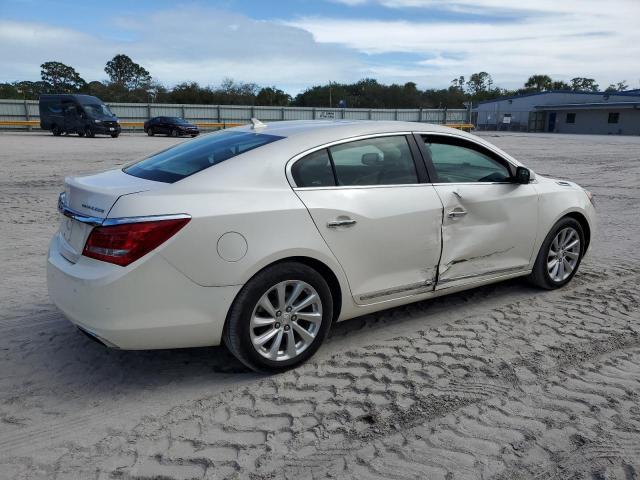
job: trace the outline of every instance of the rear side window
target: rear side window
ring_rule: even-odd
[[[293,164],[291,172],[297,187],[354,186],[399,185],[419,183],[416,169],[409,145],[405,136],[400,136],[377,137],[344,143],[314,152],[300,159]]]
[[[293,164],[291,171],[294,181],[298,187],[314,187],[335,186],[335,181],[330,158],[326,149],[324,149],[312,153],[302,158]]]
[[[249,132],[229,131],[222,131],[182,143],[160,152],[130,166],[123,169],[125,173],[141,178],[168,183],[173,183],[207,168],[251,150],[284,138],[279,136]]]
[[[366,139],[337,145],[329,149],[334,166],[338,185],[345,186],[417,184],[418,179],[414,161],[406,137],[402,136],[385,136]]]

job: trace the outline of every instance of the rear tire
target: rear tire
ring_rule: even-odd
[[[299,365],[311,357],[318,349],[328,334],[333,315],[333,299],[327,282],[317,271],[306,265],[295,262],[286,262],[271,266],[255,275],[239,292],[228,314],[223,334],[223,340],[227,347],[243,364],[255,371],[274,373],[284,371]]]
[[[93,129],[91,127],[87,127],[84,132],[86,137],[89,138],[93,138],[95,137],[95,133]]]
[[[79,137],[84,137],[85,133],[82,131],[78,131],[77,133]]]
[[[51,130],[52,134],[55,136],[61,136],[63,132],[63,130],[59,127],[56,125],[54,125]]]
[[[564,217],[553,226],[541,246],[532,271],[528,278],[531,283],[543,289],[554,289],[562,287],[571,281],[578,269],[584,254],[585,244],[584,230],[578,221],[570,217]]]

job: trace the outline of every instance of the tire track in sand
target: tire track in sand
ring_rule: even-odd
[[[222,478],[232,476],[323,476],[327,474],[410,478],[426,467],[434,478],[451,478],[452,463],[469,466],[456,471],[456,478],[498,475],[518,463],[519,453],[534,452],[551,462],[556,460],[543,454],[557,432],[561,439],[572,416],[590,411],[592,404],[603,412],[601,395],[581,401],[560,389],[568,386],[561,376],[579,364],[610,355],[613,369],[620,369],[623,357],[633,363],[639,346],[638,303],[638,272],[630,268],[615,271],[595,287],[586,282],[576,288],[541,294],[480,315],[473,315],[438,328],[426,329],[409,337],[400,337],[344,353],[262,381],[254,386],[174,408],[164,415],[145,418],[131,430],[113,432],[94,446],[68,444],[54,466],[33,465],[53,477],[94,472],[136,478],[149,478],[161,471],[168,478]],[[514,423],[530,427],[491,427],[491,420],[478,417],[493,412],[510,412],[519,409],[528,415]],[[3,454],[19,455],[34,447],[34,432],[22,438],[8,437],[0,441]],[[622,379],[629,396],[637,395],[636,375]],[[62,437],[61,426],[49,431],[42,445]],[[588,373],[612,378],[611,372],[591,368]],[[411,467],[407,451],[422,461]],[[612,415],[627,413],[619,405]],[[7,465],[17,465],[9,458]]]

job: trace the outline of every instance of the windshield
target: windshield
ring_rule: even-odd
[[[125,173],[141,178],[168,183],[173,183],[207,168],[251,150],[281,139],[285,137],[241,131],[221,131],[176,145],[123,169]]]
[[[115,116],[111,111],[107,105],[101,104],[85,104],[81,106],[89,116],[94,117],[98,117],[107,116],[111,117]]]

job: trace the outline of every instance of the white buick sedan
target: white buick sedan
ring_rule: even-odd
[[[120,169],[89,176],[68,178],[58,206],[63,215],[60,230],[52,240],[48,256],[48,287],[53,302],[84,332],[107,346],[125,349],[149,349],[219,345],[222,341],[246,366],[259,371],[280,371],[305,361],[319,348],[333,322],[522,275],[546,290],[560,287],[572,280],[589,245],[595,225],[591,194],[574,183],[537,176],[508,154],[476,136],[448,128],[420,123],[341,121],[300,121],[263,124],[255,120],[252,125],[213,133],[177,145]]]

